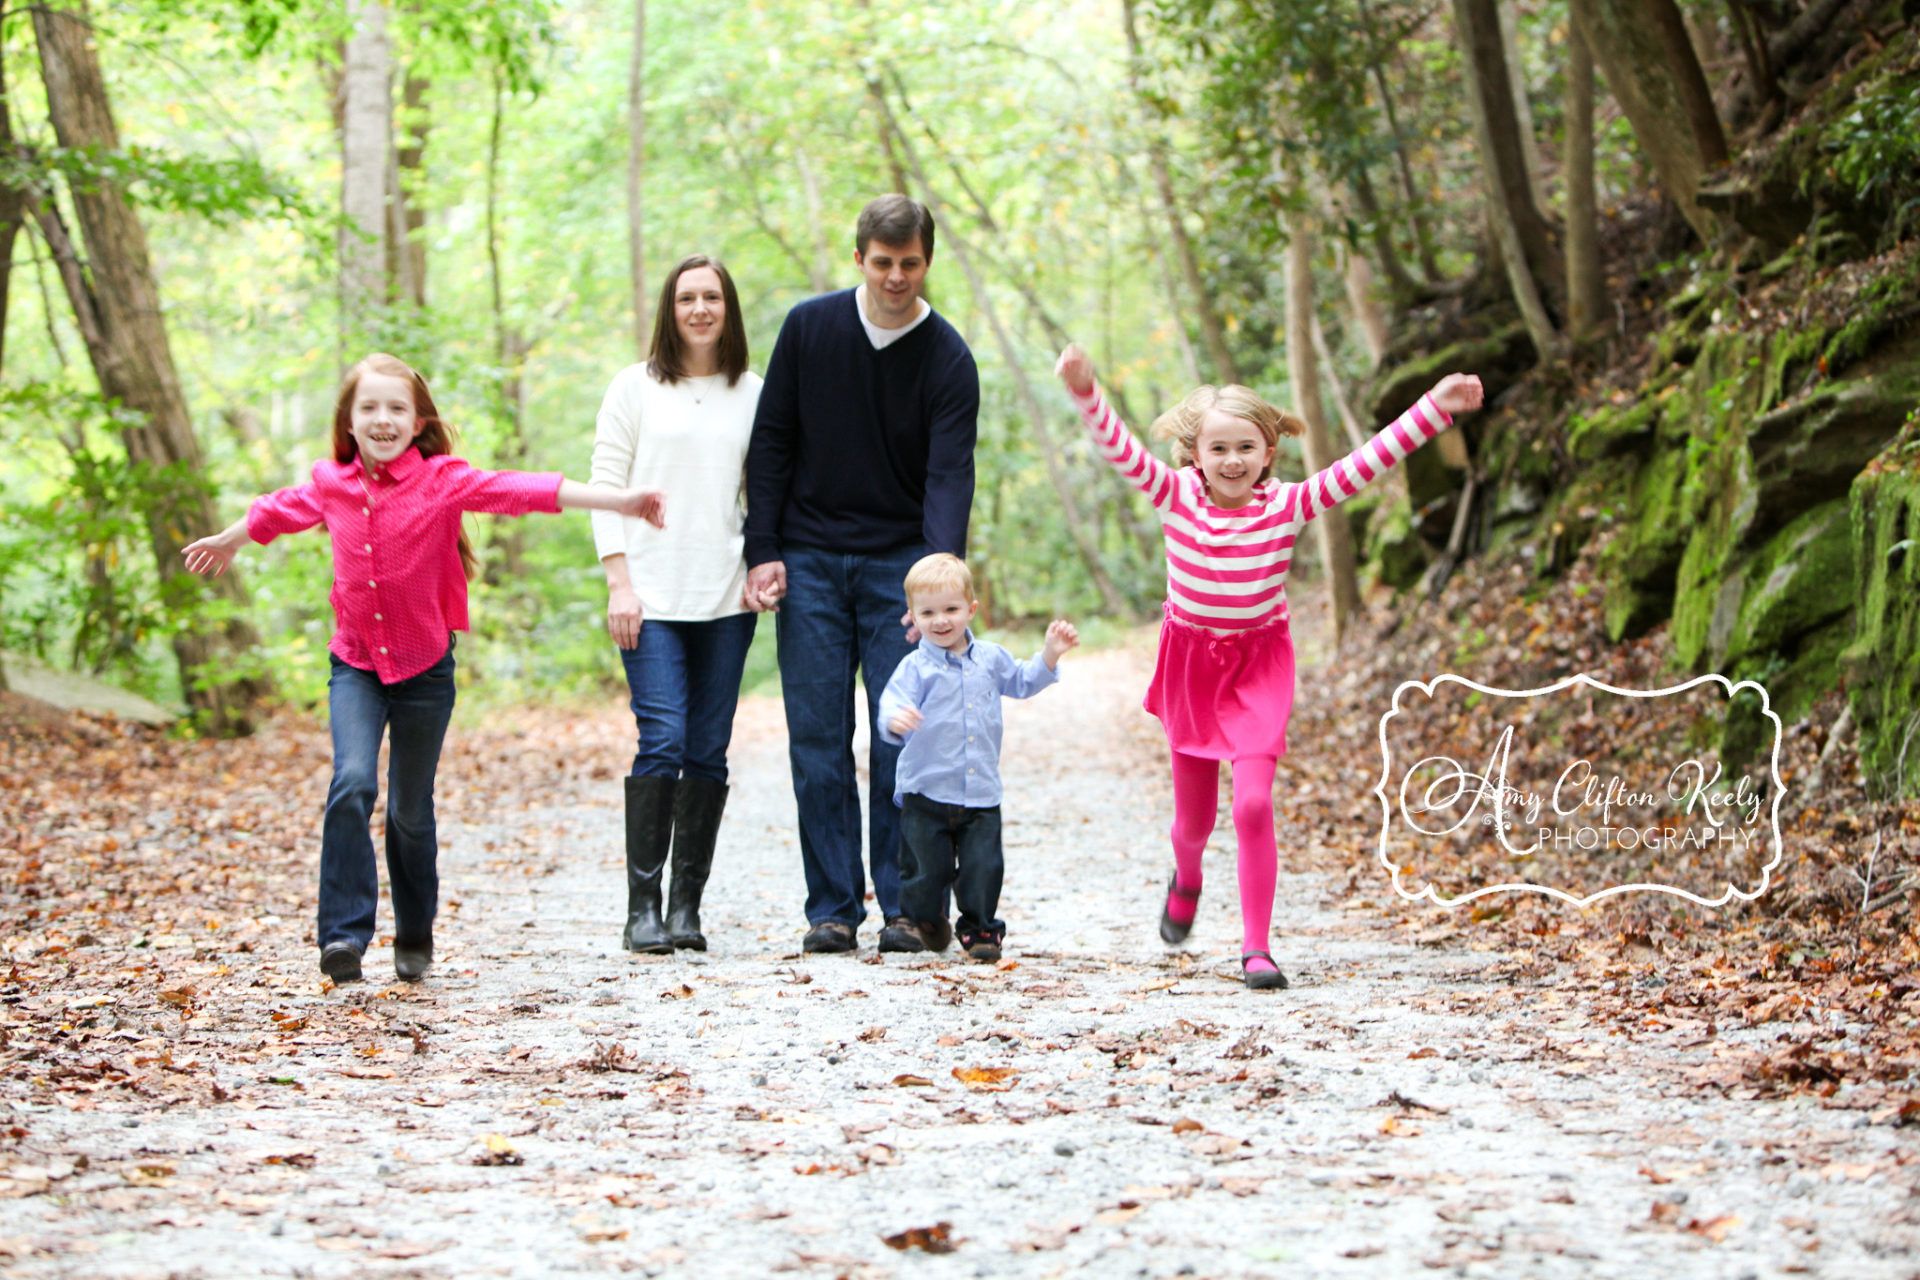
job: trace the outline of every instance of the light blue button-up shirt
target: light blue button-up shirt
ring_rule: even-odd
[[[1023,664],[997,643],[975,639],[969,629],[967,649],[952,653],[925,637],[898,666],[880,699],[878,720],[883,741],[904,745],[896,770],[894,803],[910,792],[940,803],[982,808],[1000,805],[1003,790],[998,767],[1003,728],[1001,697],[1028,698],[1059,680],[1038,654]],[[923,724],[903,739],[886,727],[898,711],[907,706],[919,708]]]

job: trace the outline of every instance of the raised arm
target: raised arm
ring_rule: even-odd
[[[1479,407],[1484,396],[1479,378],[1471,375],[1452,374],[1445,378],[1400,417],[1350,454],[1311,476],[1301,484],[1301,518],[1308,519],[1348,499],[1450,425],[1454,414]]]
[[[1175,471],[1152,454],[1107,405],[1094,378],[1091,361],[1078,343],[1067,346],[1056,364],[1056,374],[1065,383],[1099,452],[1124,480],[1147,495],[1155,508],[1164,511],[1170,509],[1175,489]]]
[[[893,745],[901,745],[905,737],[919,727],[923,719],[919,708],[924,696],[924,685],[917,663],[902,660],[896,667],[883,692],[879,703],[877,721],[883,741]]]

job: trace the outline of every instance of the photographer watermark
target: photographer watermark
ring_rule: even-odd
[[[1708,675],[1659,691],[1621,689],[1581,674],[1535,690],[1503,690],[1448,674],[1400,685],[1378,728],[1383,767],[1375,792],[1383,809],[1378,855],[1400,896],[1452,906],[1503,893],[1532,892],[1584,906],[1616,894],[1659,891],[1712,907],[1763,895],[1781,858],[1779,760],[1781,724],[1760,684]]]

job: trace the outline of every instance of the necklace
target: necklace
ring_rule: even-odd
[[[710,374],[706,375],[689,375],[686,380],[695,405],[701,405],[704,399],[713,389],[719,374]]]

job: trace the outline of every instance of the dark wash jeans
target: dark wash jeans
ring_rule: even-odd
[[[618,650],[625,670],[638,731],[638,747],[631,766],[631,776],[659,776],[728,782],[727,755],[745,662],[754,636],[757,614],[744,613],[705,621],[643,621],[636,648]]]
[[[927,552],[921,544],[870,554],[846,554],[789,545],[783,552],[788,591],[775,619],[807,899],[805,911],[810,926],[830,921],[856,928],[865,917],[859,793],[853,757],[855,669],[865,687],[871,738],[869,754],[868,847],[873,890],[883,919],[899,914],[898,814],[892,800],[899,748],[884,742],[875,723],[879,699],[896,666],[910,652],[901,619],[906,612],[903,583],[907,570]]]
[[[956,933],[989,932],[1004,939],[1005,925],[996,915],[1004,869],[1000,807],[972,807],[938,802],[910,792],[902,799],[901,900],[903,913],[918,922],[943,919],[949,887],[959,914]]]
[[[397,942],[422,942],[430,938],[437,907],[437,844],[433,791],[437,762],[456,697],[452,637],[445,655],[422,673],[392,684],[383,684],[375,673],[351,666],[332,655],[329,695],[334,764],[323,821],[317,939],[322,948],[340,940],[354,944],[364,954],[372,940],[379,885],[369,826],[378,790],[378,761],[383,733],[391,731],[385,845]]]

